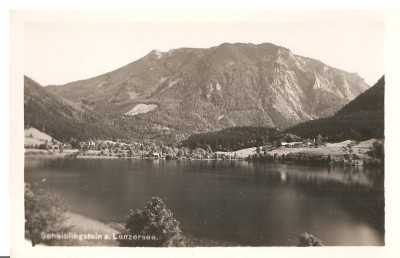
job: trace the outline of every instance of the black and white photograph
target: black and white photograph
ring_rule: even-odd
[[[323,12],[260,12],[211,12],[209,16],[190,11],[146,12],[16,12],[12,14],[16,41],[11,42],[11,51],[18,46],[15,62],[20,72],[10,87],[20,91],[19,111],[14,114],[20,120],[18,142],[24,145],[16,151],[23,151],[18,166],[22,170],[16,178],[20,190],[18,203],[20,224],[18,228],[22,246],[27,249],[70,247],[109,247],[126,250],[179,247],[184,249],[195,247],[313,247],[323,249],[327,247],[385,247],[387,232],[385,186],[385,164],[385,84],[387,73],[385,16],[378,12],[337,11]]]

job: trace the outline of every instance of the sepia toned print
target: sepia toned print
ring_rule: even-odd
[[[385,246],[385,204],[384,191],[385,157],[384,108],[385,80],[382,61],[384,24],[380,22],[329,22],[197,23],[113,23],[107,22],[89,23],[53,22],[27,22],[24,26],[25,37],[24,108],[24,194],[25,242],[33,246],[193,247],[218,247]],[[362,38],[367,32],[372,39],[366,43]]]

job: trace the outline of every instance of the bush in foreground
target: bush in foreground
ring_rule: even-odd
[[[66,212],[67,210],[65,206],[58,195],[52,194],[41,189],[33,192],[29,184],[25,184],[24,196],[25,198],[25,227],[26,235],[31,241],[33,247],[38,243],[53,244],[55,240],[43,239],[41,234],[56,234],[65,233],[70,229],[64,225],[64,221],[67,219]]]
[[[314,235],[305,232],[300,235],[299,240],[298,246],[302,247],[315,246],[323,246],[322,241],[315,237]]]
[[[147,204],[144,210],[130,210],[125,226],[126,232],[118,235],[118,240],[121,246],[149,246],[158,247],[181,246],[185,246],[187,241],[186,237],[182,233],[182,232],[179,226],[181,224],[173,217],[173,213],[167,209],[161,198],[157,197],[153,197]]]

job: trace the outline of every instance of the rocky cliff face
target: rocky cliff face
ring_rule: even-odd
[[[201,132],[242,125],[269,126],[283,129],[301,122],[331,115],[368,88],[367,84],[358,75],[339,70],[313,59],[295,55],[288,49],[267,43],[258,45],[257,44],[225,44],[207,49],[182,48],[164,52],[154,50],[144,57],[115,71],[86,80],[74,82],[61,86],[51,86],[46,89],[68,100],[86,105],[108,118],[119,119],[118,125],[133,132],[148,132],[186,135],[196,132]],[[129,112],[135,108],[146,112]]]

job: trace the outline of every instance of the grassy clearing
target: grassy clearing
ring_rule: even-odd
[[[303,147],[291,148],[281,147],[273,150],[269,152],[273,156],[276,152],[280,156],[283,154],[287,155],[289,153],[303,153],[328,156],[329,154],[333,157],[337,157],[342,156],[350,152],[344,148],[352,141],[348,140],[343,142],[335,143],[329,143],[325,146],[320,146],[316,148],[310,147]],[[366,141],[360,142],[352,147],[353,153],[359,155],[363,157],[376,140],[377,141],[380,141],[376,139],[371,139]],[[249,148],[240,150],[233,152],[216,152],[222,154],[226,154],[232,156],[236,155],[238,157],[245,158],[256,153],[256,147]]]

